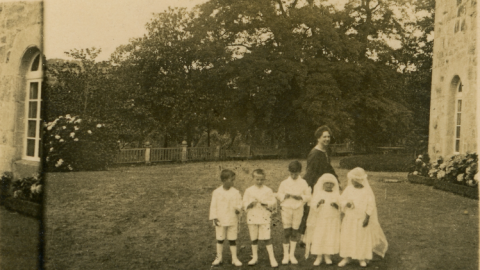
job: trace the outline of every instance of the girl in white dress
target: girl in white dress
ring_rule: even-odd
[[[378,221],[376,204],[374,195],[368,181],[365,171],[361,168],[357,167],[348,173],[348,185],[340,197],[340,206],[345,215],[342,221],[340,237],[340,256],[344,258],[338,265],[342,267],[349,263],[351,259],[359,260],[360,267],[367,267],[367,261],[372,259],[373,251],[383,258],[388,248],[388,243]]]
[[[323,174],[316,183],[311,201],[309,215],[307,220],[306,245],[306,258],[310,249],[312,254],[316,254],[317,258],[314,263],[315,266],[320,265],[324,256],[327,265],[332,264],[331,255],[339,253],[340,239],[340,223],[341,225],[339,206],[339,198],[340,196],[338,182],[335,176],[331,174]]]

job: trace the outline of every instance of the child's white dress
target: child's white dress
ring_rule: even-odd
[[[307,258],[310,250],[312,254],[320,255],[323,254],[328,254],[330,255],[339,253],[340,241],[340,229],[341,223],[340,214],[340,210],[333,207],[330,203],[335,203],[339,206],[339,191],[338,182],[334,175],[330,174],[323,174],[314,187],[314,193],[311,200],[310,210],[307,222],[306,244],[307,244],[306,252]],[[332,192],[326,192],[323,188],[324,183],[329,182],[334,185]],[[317,208],[318,203],[323,199],[326,202],[322,204]]]
[[[363,182],[364,187],[360,189],[356,188],[350,183],[340,196],[341,208],[345,214],[341,224],[340,247],[340,256],[360,260],[371,260],[374,252],[383,257],[388,247],[385,235],[378,222],[375,200],[374,196],[366,178]],[[367,213],[370,217],[367,227],[362,227]],[[353,203],[354,208],[347,208],[346,203]]]

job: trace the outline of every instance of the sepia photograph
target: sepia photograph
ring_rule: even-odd
[[[374,269],[382,270],[479,269],[479,181],[478,154],[480,122],[477,57],[480,31],[477,0],[25,0],[0,0],[0,270],[127,269]]]

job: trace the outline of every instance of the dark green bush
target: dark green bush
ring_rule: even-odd
[[[356,167],[360,167],[368,171],[376,171],[399,172],[408,172],[414,161],[412,155],[398,154],[379,154],[377,155],[370,155],[356,156],[346,157],[340,160],[340,167],[346,169],[352,169]]]

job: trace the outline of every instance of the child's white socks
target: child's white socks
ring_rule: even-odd
[[[252,247],[252,261],[251,259],[248,263],[248,265],[255,265],[257,263],[258,259],[258,245],[254,245],[250,246]]]
[[[232,255],[232,264],[234,264],[236,266],[242,266],[242,263],[238,260],[237,255],[237,247],[235,246],[230,246],[230,248]]]
[[[289,259],[292,264],[298,264],[298,262],[295,257],[294,252],[295,254],[296,244],[297,242],[290,241],[290,248]]]
[[[216,258],[212,264],[214,266],[216,266],[222,263],[223,244],[221,244],[217,243],[216,246],[217,254]]]
[[[288,244],[283,244],[283,250],[284,256],[282,261],[282,265],[283,263],[284,265],[289,263],[289,244],[287,243]]]
[[[274,256],[273,245],[269,244],[271,245],[267,245],[266,248],[269,255],[269,259],[270,261],[271,267],[278,267],[278,264]]]

